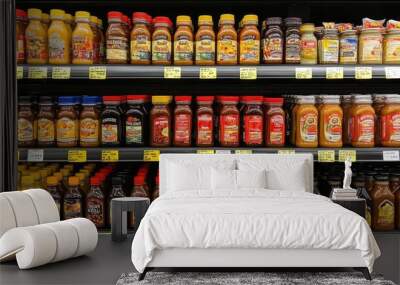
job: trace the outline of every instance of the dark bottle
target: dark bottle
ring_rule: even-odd
[[[128,146],[144,146],[147,135],[147,115],[148,113],[144,105],[146,101],[147,97],[146,95],[127,95],[128,108],[125,114],[125,144]]]
[[[56,142],[55,141],[55,114],[52,97],[48,96],[41,96],[39,99],[39,109],[37,117],[37,127],[38,133],[37,138],[38,146],[46,147],[47,146],[54,146]]]
[[[62,193],[60,189],[60,185],[58,180],[56,176],[48,176],[46,180],[46,190],[49,192],[56,204],[59,212],[60,214],[60,219],[62,216],[62,207],[61,209],[62,201]]]
[[[120,96],[103,96],[103,102],[105,107],[101,115],[101,144],[104,146],[119,146],[121,143],[122,129],[121,114],[119,106],[120,102]]]
[[[282,19],[279,17],[271,17],[266,20],[266,28],[265,32],[263,36],[262,46],[263,58],[263,63],[270,64],[281,64],[283,61],[283,45],[284,39],[283,32],[281,27],[282,23]]]
[[[86,197],[86,217],[94,223],[96,227],[101,228],[105,226],[105,198],[100,186],[100,180],[96,177],[92,177],[90,180],[90,188],[89,192]]]
[[[64,195],[63,211],[64,215],[64,219],[69,219],[74,218],[83,217],[83,211],[82,196],[79,185],[79,178],[75,176],[71,176],[68,180],[68,186],[67,190]]]
[[[109,212],[109,224],[111,224],[112,219],[111,200],[115,198],[124,197],[126,196],[123,187],[123,185],[121,177],[112,177],[111,182],[111,190],[108,198]]]

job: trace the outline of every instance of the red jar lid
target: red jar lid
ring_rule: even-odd
[[[132,14],[132,20],[135,21],[140,21],[140,20],[148,22],[149,18],[149,16],[151,20],[151,18],[148,14],[144,12],[135,12],[133,13]]]
[[[175,102],[188,103],[190,103],[192,100],[192,96],[175,96]]]
[[[269,103],[283,104],[284,100],[283,98],[275,98],[265,97],[264,99],[264,103],[268,104]]]
[[[24,10],[20,9],[16,9],[16,17],[22,17],[20,18],[25,17],[27,16],[27,14]]]
[[[94,176],[95,177],[91,177],[90,180],[90,184],[93,185],[100,185],[100,179],[98,177]]]
[[[141,101],[145,102],[148,101],[148,95],[127,95],[126,97],[128,102],[131,101]]]
[[[122,15],[122,21],[127,24],[129,24],[129,19],[127,15]]]
[[[160,24],[158,23],[166,24],[171,27],[173,26],[173,24],[171,20],[167,17],[163,16],[158,16],[153,19],[153,24]]]
[[[233,102],[238,103],[239,101],[239,96],[220,96],[219,99],[222,103],[231,102]]]
[[[103,96],[103,102],[120,102],[121,100],[121,96]]]
[[[122,19],[123,14],[121,12],[115,11],[109,11],[107,15],[108,19],[112,18],[115,19]]]
[[[145,182],[145,177],[141,175],[135,175],[133,181],[134,185],[143,185]]]
[[[256,103],[260,103],[260,104],[262,103],[264,98],[262,97],[264,96],[243,96],[242,101],[243,102],[248,103],[252,102]]]
[[[197,96],[196,99],[197,102],[208,102],[212,103],[214,100],[214,96]]]

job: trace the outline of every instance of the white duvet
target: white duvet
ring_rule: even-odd
[[[155,249],[175,248],[248,248],[299,249],[359,249],[367,267],[372,271],[374,260],[380,256],[380,252],[369,226],[365,220],[356,214],[332,202],[328,198],[318,195],[302,192],[260,190],[250,189],[226,193],[221,192],[219,197],[205,194],[200,195],[195,191],[189,191],[166,193],[154,201],[140,224],[133,241],[132,248],[132,261],[136,269],[141,273],[152,258]]]

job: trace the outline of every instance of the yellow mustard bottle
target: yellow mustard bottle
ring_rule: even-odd
[[[65,11],[57,9],[51,9],[50,14],[51,24],[48,30],[48,36],[49,64],[70,64],[70,36],[67,25],[64,23],[65,17]]]
[[[41,22],[42,14],[41,9],[32,8],[28,9],[28,13],[29,23],[27,27],[25,32],[26,44],[26,56],[28,64],[46,64],[48,59],[47,38],[47,32]]]
[[[301,35],[300,56],[301,56],[300,63],[303,64],[317,64],[317,58],[318,60],[317,51],[317,40],[314,34],[315,30],[315,28],[314,24],[308,23],[309,24],[305,24],[301,25],[300,29]]]

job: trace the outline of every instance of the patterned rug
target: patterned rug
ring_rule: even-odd
[[[357,285],[361,284],[376,285],[396,285],[392,281],[384,280],[382,276],[372,275],[373,281],[366,280],[361,273],[357,272],[148,272],[144,280],[138,281],[139,273],[134,273],[122,274],[116,285],[140,285],[153,284],[162,285],[166,284],[171,285],[203,284],[222,285],[244,285],[248,284],[283,285],[297,285],[301,284],[314,285]]]

